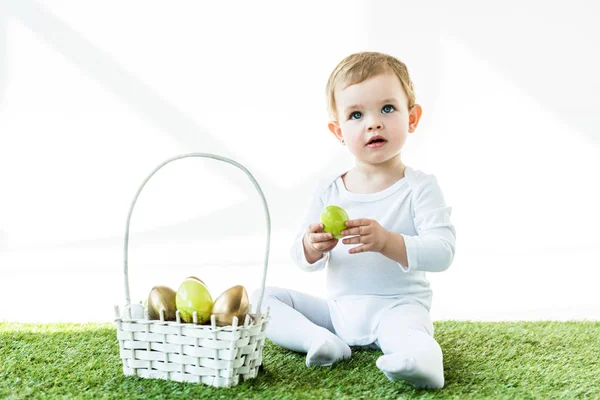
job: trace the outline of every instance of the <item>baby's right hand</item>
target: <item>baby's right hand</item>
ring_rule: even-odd
[[[313,263],[321,258],[325,252],[331,251],[338,243],[338,239],[333,238],[332,234],[323,231],[323,225],[320,223],[314,223],[309,225],[303,239],[303,242],[306,258],[309,263]]]

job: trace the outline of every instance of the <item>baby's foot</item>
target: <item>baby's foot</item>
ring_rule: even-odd
[[[351,355],[351,350],[348,345],[336,336],[331,337],[333,338],[322,339],[318,339],[312,342],[306,357],[306,363],[307,367],[318,366],[329,366],[338,361],[349,358]]]
[[[438,389],[444,386],[443,372],[441,377],[437,376],[434,372],[423,370],[415,358],[405,358],[402,354],[395,353],[379,357],[376,363],[377,367],[387,376],[389,380],[393,381],[402,379],[412,383],[414,387],[432,389]]]

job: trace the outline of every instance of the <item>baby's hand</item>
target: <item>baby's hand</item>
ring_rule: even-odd
[[[314,223],[309,225],[303,239],[304,248],[306,257],[308,262],[312,263],[322,257],[323,253],[331,251],[338,243],[338,239],[333,238],[332,234],[323,231],[323,224],[319,223]]]
[[[342,239],[344,244],[361,244],[363,245],[354,247],[349,250],[351,254],[369,251],[381,252],[387,243],[390,233],[377,222],[377,221],[369,219],[357,219],[346,221],[346,229],[341,232],[341,236],[352,236],[354,237]]]

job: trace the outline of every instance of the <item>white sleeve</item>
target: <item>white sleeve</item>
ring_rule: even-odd
[[[405,241],[409,268],[401,267],[404,272],[414,271],[440,272],[447,269],[451,264],[454,258],[456,233],[454,227],[450,221],[451,208],[446,205],[441,189],[435,177],[431,175],[418,184],[413,197],[414,211],[414,222],[417,236],[403,235]]]
[[[321,270],[325,267],[329,258],[329,252],[325,253],[321,259],[311,264],[306,259],[302,240],[309,224],[321,221],[320,220],[320,214],[324,204],[322,198],[323,191],[320,185],[314,193],[300,229],[294,240],[293,244],[290,250],[290,255],[295,264],[301,269],[305,271],[310,272]]]

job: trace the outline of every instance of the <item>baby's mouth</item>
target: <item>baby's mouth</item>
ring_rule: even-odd
[[[374,137],[370,139],[366,146],[370,148],[374,148],[383,146],[387,141],[381,136],[374,136]]]

